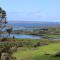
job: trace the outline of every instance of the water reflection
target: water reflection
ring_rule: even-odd
[[[10,36],[12,39],[13,35],[15,38],[25,38],[36,39],[42,39],[42,37],[40,36],[31,35],[19,34],[11,34]],[[1,34],[0,38],[1,37],[9,37],[9,35],[7,34]]]

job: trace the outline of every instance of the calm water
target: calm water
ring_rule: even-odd
[[[24,38],[35,39],[42,39],[42,36],[38,36],[30,35],[18,34],[11,34],[10,37],[14,37],[13,36],[16,38]],[[8,37],[8,34],[3,34],[0,36],[7,37]]]

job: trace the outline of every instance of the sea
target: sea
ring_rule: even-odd
[[[37,26],[42,26],[55,27],[59,27],[60,26],[60,22],[46,22],[34,21],[8,21],[8,25],[15,26],[23,26],[28,27],[35,26],[39,27]]]

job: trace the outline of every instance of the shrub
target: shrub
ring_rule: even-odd
[[[9,40],[7,39],[9,38],[2,38],[2,42],[5,41]]]

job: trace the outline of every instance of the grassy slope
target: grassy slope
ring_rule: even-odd
[[[48,35],[49,38],[60,38],[60,35]]]
[[[56,53],[58,51],[60,51],[60,43],[55,43],[57,44],[52,44],[44,46],[39,47],[34,49],[33,47],[33,49],[29,48],[31,49],[25,47],[23,48],[19,48],[21,49],[12,55],[16,57],[17,57],[18,60],[22,59],[23,60],[60,60],[60,57],[52,57],[52,55]],[[51,54],[49,55],[44,55],[46,54]]]

